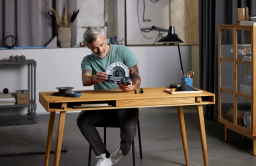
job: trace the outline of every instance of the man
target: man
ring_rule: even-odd
[[[84,35],[84,40],[87,46],[92,52],[92,54],[85,57],[84,58],[81,65],[82,71],[82,82],[84,86],[89,86],[94,85],[94,90],[103,89],[121,89],[125,92],[129,92],[139,88],[141,83],[138,68],[137,66],[138,62],[133,53],[129,49],[124,46],[120,45],[106,45],[106,36],[104,30],[99,28],[95,28],[89,27],[86,31]],[[132,142],[136,134],[136,126],[138,119],[138,108],[134,109],[108,110],[102,110],[82,111],[79,115],[77,120],[77,124],[81,132],[91,146],[96,155],[99,159],[96,166],[110,166],[116,164],[121,158],[129,153]],[[107,123],[113,121],[119,121],[121,133],[121,142],[114,151],[110,154],[107,150],[105,145],[104,145],[96,128],[95,129],[95,124],[100,123]],[[105,82],[109,76],[105,72],[109,65],[115,62],[120,62],[126,65],[129,69],[130,76],[131,80],[131,85],[127,85]]]

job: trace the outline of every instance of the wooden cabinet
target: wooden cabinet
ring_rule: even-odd
[[[256,26],[234,25],[219,25],[218,28],[218,90],[219,94],[218,99],[218,111],[219,109],[218,120],[219,122],[225,125],[225,141],[227,141],[227,129],[232,130],[240,134],[249,138],[253,139],[253,155],[256,155],[256,85],[256,59],[252,57],[256,56]]]

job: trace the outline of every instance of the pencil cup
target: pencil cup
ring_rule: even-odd
[[[182,78],[182,91],[185,91],[186,87],[185,84],[189,85],[189,86],[193,87],[193,78]]]

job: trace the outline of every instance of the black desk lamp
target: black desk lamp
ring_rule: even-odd
[[[181,56],[180,50],[179,43],[185,43],[180,39],[178,37],[176,33],[175,35],[175,28],[174,26],[170,26],[169,28],[168,35],[157,41],[157,42],[166,43],[178,43],[178,48],[180,61],[182,74],[183,74],[185,78],[185,75],[183,69],[182,61]]]

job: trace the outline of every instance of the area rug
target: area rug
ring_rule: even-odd
[[[46,149],[46,145],[48,129],[48,125],[46,124],[33,124],[31,125],[7,126],[0,127],[0,155],[10,155],[31,154],[36,154],[45,153]],[[55,133],[53,132],[52,142],[51,147],[51,152],[55,152],[56,139],[57,137]],[[61,150],[63,152],[67,152],[67,150],[63,144]]]

